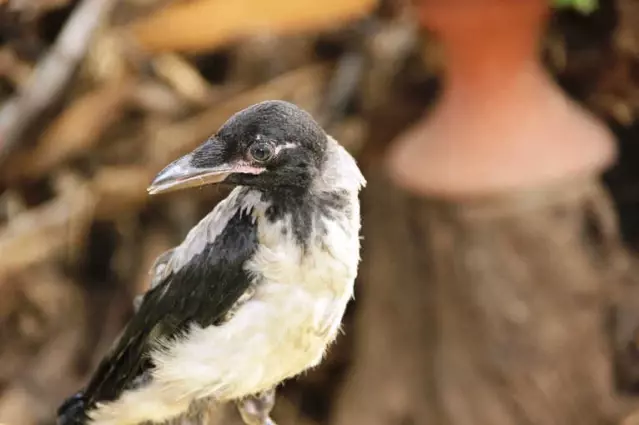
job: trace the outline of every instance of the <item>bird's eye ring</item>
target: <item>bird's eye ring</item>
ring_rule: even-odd
[[[260,144],[255,144],[250,147],[248,152],[251,158],[252,159],[258,162],[264,162],[269,160],[273,155],[273,150],[271,146],[267,144],[259,143]]]

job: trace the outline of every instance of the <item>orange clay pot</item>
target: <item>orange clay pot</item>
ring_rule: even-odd
[[[444,46],[446,71],[443,96],[431,114],[398,139],[391,152],[390,161],[391,174],[400,185],[418,193],[447,197],[466,197],[539,186],[561,179],[596,173],[612,163],[615,157],[615,149],[609,132],[593,118],[563,94],[543,68],[537,54],[538,43],[548,12],[548,0],[418,0],[417,5],[421,22],[434,32]]]

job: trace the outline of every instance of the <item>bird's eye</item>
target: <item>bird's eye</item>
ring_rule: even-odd
[[[253,144],[249,149],[249,154],[252,159],[258,162],[264,162],[270,159],[273,155],[273,150],[271,146],[267,144]]]

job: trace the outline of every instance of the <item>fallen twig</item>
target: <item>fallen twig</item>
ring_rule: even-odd
[[[0,229],[0,251],[2,255],[0,262],[0,276],[21,270],[41,262],[64,251],[77,244],[82,238],[93,216],[95,200],[87,186],[80,186],[39,207],[28,210],[10,221],[8,225]]]
[[[38,139],[37,146],[33,149],[17,152],[7,164],[3,166],[0,172],[2,178],[12,182],[24,178],[35,179],[52,171],[64,161],[90,151],[100,141],[100,137],[105,130],[120,118],[130,95],[131,85],[124,81],[118,81],[96,89],[76,98],[49,126]]]
[[[52,48],[43,61],[38,64],[30,81],[26,88],[14,98],[7,101],[0,111],[0,164],[5,161],[10,152],[14,149],[27,127],[49,106],[59,97],[88,48],[93,34],[99,25],[109,13],[117,0],[84,0],[74,11]]]

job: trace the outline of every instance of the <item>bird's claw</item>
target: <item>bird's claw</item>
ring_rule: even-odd
[[[238,402],[238,409],[243,421],[247,425],[277,425],[270,416],[270,415],[275,403],[275,390],[270,390],[257,395],[250,396]]]

